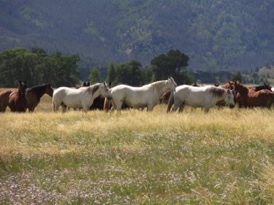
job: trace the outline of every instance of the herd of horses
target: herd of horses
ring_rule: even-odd
[[[227,106],[233,108],[237,103],[239,108],[245,108],[264,107],[270,109],[274,101],[274,89],[268,84],[252,87],[248,87],[242,84],[238,81],[230,81],[223,85],[208,85],[204,86],[194,85],[177,85],[173,78],[171,77],[166,80],[157,81],[140,87],[135,87],[123,84],[111,88],[107,83],[96,83],[92,85],[85,81],[80,88],[61,87],[54,89],[51,85],[47,83],[27,88],[26,82],[20,80],[17,90],[5,90],[0,93],[0,112],[5,112],[8,106],[12,112],[33,112],[39,103],[42,96],[46,94],[52,97],[52,108],[55,113],[61,105],[63,113],[68,109],[80,109],[85,112],[96,109],[100,110],[111,111],[133,108],[140,109],[146,109],[151,112],[157,104],[162,103],[167,104],[167,112],[179,110],[179,113],[183,111],[185,105],[204,108],[204,112],[208,112],[211,107],[216,106],[220,107]]]

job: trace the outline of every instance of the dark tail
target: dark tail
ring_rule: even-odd
[[[171,108],[174,103],[174,92],[171,92],[168,102],[167,112],[170,112]]]

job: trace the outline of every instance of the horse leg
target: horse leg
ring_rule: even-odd
[[[186,103],[182,103],[179,107],[179,112],[182,112],[184,110],[185,104]]]
[[[104,100],[104,108],[103,108],[105,112],[108,112],[110,108],[111,100],[108,100],[106,97]]]
[[[67,108],[67,106],[63,103],[61,103],[62,113],[65,113]]]
[[[56,102],[52,101],[52,108],[53,112],[56,112],[59,108],[60,104]]]
[[[32,106],[28,107],[29,112],[34,112],[34,108],[35,107]]]
[[[182,102],[180,101],[178,101],[175,103],[174,104],[172,111],[175,112],[182,104]]]
[[[204,109],[204,113],[208,113],[210,109],[210,107],[205,106]]]
[[[168,103],[167,112],[170,112],[170,110],[172,106],[174,103],[174,99],[173,92],[172,92],[169,98]]]

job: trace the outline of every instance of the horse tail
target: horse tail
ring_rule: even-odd
[[[171,92],[168,102],[167,112],[170,112],[170,110],[172,106],[174,103],[174,92]]]
[[[103,108],[105,112],[108,112],[110,108],[110,104],[111,100],[108,100],[106,97],[104,100],[104,108]]]

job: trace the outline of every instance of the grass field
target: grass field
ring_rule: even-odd
[[[16,114],[8,111],[0,116],[0,204],[155,204],[274,204],[274,110],[260,109],[212,109],[208,114],[204,114],[200,109],[188,109],[183,113],[175,113],[169,114],[165,113],[166,105],[158,105],[153,112],[149,113],[136,110],[124,111],[120,114],[115,113],[111,114],[98,111],[89,112],[85,114],[79,111],[70,111],[64,114],[51,112],[51,99],[45,95],[34,113]]]

